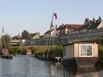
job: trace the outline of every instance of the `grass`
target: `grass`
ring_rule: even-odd
[[[27,48],[31,48],[32,52],[36,54],[41,53],[45,53],[47,50],[48,46],[46,45],[28,45],[30,46],[25,46],[21,47],[24,48],[22,50]],[[50,48],[50,50],[54,50],[52,51],[57,50],[58,51],[60,47],[61,50],[62,46],[58,45],[51,45]],[[17,47],[13,47],[11,50],[11,52],[15,53],[20,51],[20,46],[15,46]]]

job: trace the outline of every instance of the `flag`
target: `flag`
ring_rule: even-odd
[[[4,34],[4,28],[2,26],[2,31]]]
[[[54,12],[52,16],[51,22],[50,29],[53,29],[54,28],[53,24],[53,20],[54,16],[56,21],[57,17],[57,14]]]
[[[57,15],[54,11],[53,16],[53,18],[54,16],[56,20],[57,19]]]

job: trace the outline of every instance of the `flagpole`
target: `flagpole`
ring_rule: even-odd
[[[49,55],[50,43],[51,39],[50,41],[51,37],[50,39],[51,35],[51,34],[50,32],[47,43],[48,44],[47,48],[47,52],[46,56],[48,59]],[[50,25],[50,29],[49,29],[50,31],[53,25],[53,14],[52,17]]]
[[[49,53],[51,42],[51,31],[48,38],[48,42],[47,53],[46,57],[48,58],[49,57]],[[50,30],[52,30],[53,25],[53,21],[54,15],[56,20],[57,18],[57,16],[55,12],[54,12],[52,16],[50,27]]]
[[[53,25],[53,15],[52,17],[50,26]]]

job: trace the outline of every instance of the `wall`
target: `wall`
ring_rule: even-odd
[[[69,46],[64,46],[63,53],[63,57],[64,59],[73,58],[74,54],[74,45],[67,45]]]
[[[37,33],[36,35],[31,38],[34,39],[39,39],[40,37],[39,33],[38,35]]]
[[[73,58],[73,57],[80,57],[80,49],[79,49],[79,45],[84,43],[75,43],[71,45],[64,46],[64,48],[63,48],[63,57],[64,59]],[[88,44],[93,44],[93,52],[92,52],[92,56],[91,57],[98,57],[98,44],[95,43],[88,43]],[[87,44],[87,43],[86,43]],[[90,56],[89,57],[90,57]]]
[[[94,43],[93,48],[93,52],[94,50],[93,55],[94,57],[98,57],[98,44]]]
[[[103,20],[97,27],[97,29],[103,28]]]
[[[76,43],[74,45],[74,57],[79,57],[79,45],[80,44]]]

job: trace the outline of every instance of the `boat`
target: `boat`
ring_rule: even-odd
[[[30,48],[27,48],[26,53],[26,55],[32,55],[32,52]]]
[[[12,59],[14,57],[11,55],[1,55],[1,58],[6,59]]]
[[[0,57],[6,59],[12,59],[13,57],[9,52],[7,48],[3,48],[2,51],[2,55]]]

